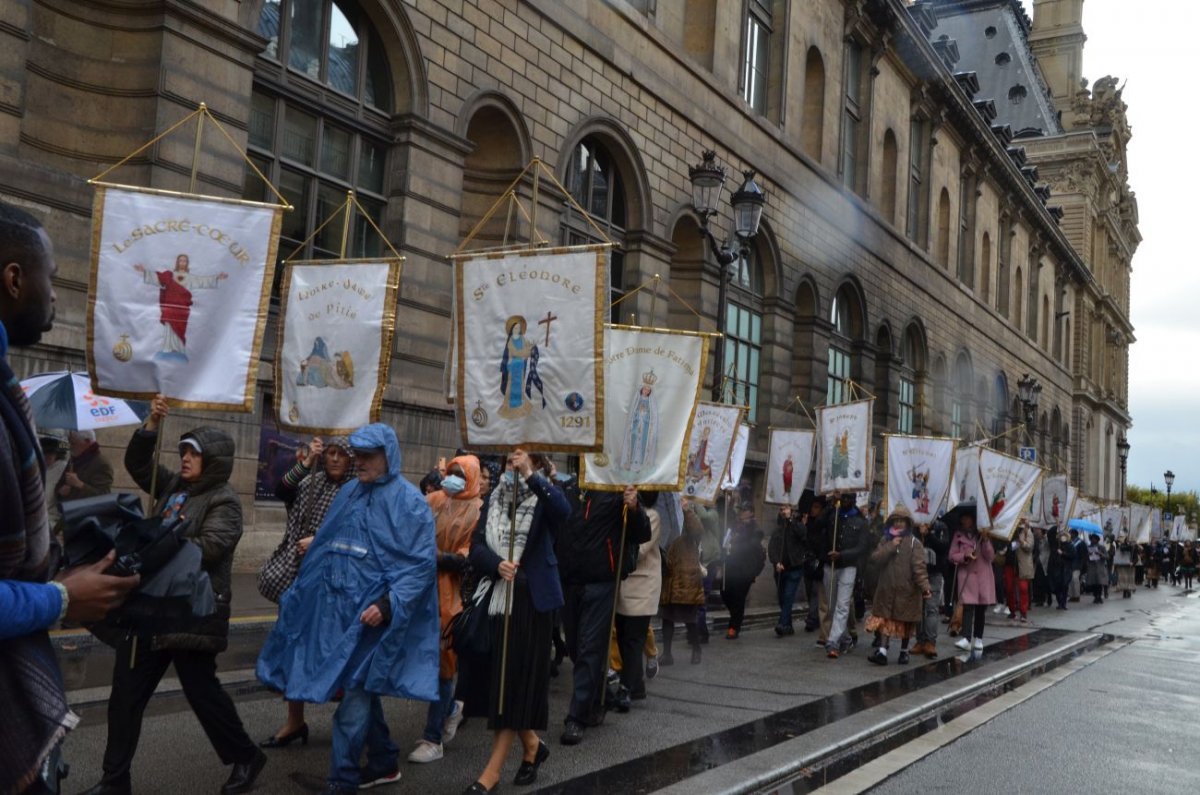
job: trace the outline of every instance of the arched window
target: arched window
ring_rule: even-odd
[[[804,151],[817,162],[821,161],[823,154],[825,99],[825,72],[823,59],[819,50],[814,46],[809,49],[806,57],[802,127],[801,136]]]
[[[883,157],[880,178],[879,201],[881,212],[888,222],[895,224],[898,157],[897,142],[893,131],[889,128],[885,133],[883,144]]]
[[[991,239],[988,232],[984,232],[982,237],[981,246],[981,265],[980,284],[981,300],[986,305],[990,304],[991,259]]]
[[[850,398],[849,384],[851,377],[851,346],[853,341],[861,337],[863,325],[861,308],[856,291],[849,284],[845,284],[835,294],[830,311],[830,321],[832,328],[832,336],[828,349],[826,404],[832,405],[845,402]]]
[[[747,419],[752,422],[756,421],[761,365],[763,318],[762,302],[764,277],[762,264],[763,256],[757,243],[743,250],[743,256],[733,265],[735,269],[730,282],[730,290],[723,330],[725,335],[723,363],[725,380],[723,398],[726,403],[748,406]]]
[[[359,203],[377,226],[381,223],[385,201],[385,181],[388,144],[393,138],[388,128],[388,114],[392,105],[392,85],[385,50],[373,24],[353,0],[266,0],[257,31],[270,42],[256,64],[248,137],[250,158],[296,209],[283,215],[279,253],[285,259],[345,202],[348,190],[354,190]],[[379,255],[383,244],[366,219],[355,210],[348,235],[343,235],[343,218],[335,218],[295,255],[298,259],[339,257],[343,239],[347,242],[345,256],[362,257]],[[255,200],[272,200],[265,185],[247,167],[243,197]],[[337,114],[314,112],[317,107],[335,109]]]
[[[970,415],[969,408],[972,395],[973,372],[970,360],[966,353],[962,351],[955,360],[953,375],[953,390],[950,421],[951,435],[956,438],[965,439],[965,433],[969,430]]]
[[[915,432],[919,422],[920,395],[923,389],[924,363],[925,358],[923,336],[919,326],[913,322],[906,330],[901,345],[901,365],[899,383],[897,430],[901,433],[911,434]]]
[[[1009,404],[1007,378],[1002,372],[996,375],[992,404],[992,423],[991,432],[995,438],[992,445],[1003,452],[1006,448],[1005,441],[1001,438],[1007,429],[1007,413]]]
[[[947,189],[943,187],[939,195],[937,214],[937,243],[935,257],[938,264],[945,268],[949,267],[950,221],[950,197]]]
[[[619,300],[625,293],[624,267],[625,263],[625,248],[624,241],[627,221],[626,200],[624,181],[609,152],[597,136],[586,136],[576,147],[569,161],[566,174],[566,186],[574,198],[616,245],[610,252],[610,303]],[[565,244],[572,245],[599,242],[595,232],[586,220],[573,211],[563,213]],[[622,305],[614,305],[609,319],[614,323],[621,322]]]
[[[1050,318],[1051,317],[1049,296],[1043,295],[1042,300],[1042,319],[1041,344],[1044,349],[1048,350],[1050,346]]]
[[[1020,328],[1024,314],[1024,282],[1022,270],[1019,266],[1015,271],[1014,294],[1015,298],[1014,313],[1012,319],[1014,325]]]

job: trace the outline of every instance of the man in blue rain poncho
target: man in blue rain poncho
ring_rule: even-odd
[[[438,699],[439,627],[436,581],[436,546],[434,520],[426,502],[415,487],[400,476],[400,448],[393,428],[371,423],[350,435],[358,469],[358,480],[343,487],[331,505],[295,581],[281,600],[278,620],[258,660],[257,675],[265,684],[285,692],[287,699],[320,703],[329,701],[341,687],[345,695],[334,716],[330,771],[326,793],[333,795],[399,779],[398,749],[390,737],[379,700],[382,694],[432,702]],[[368,765],[360,771],[358,763],[365,745]]]

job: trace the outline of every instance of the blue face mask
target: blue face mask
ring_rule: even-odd
[[[442,479],[441,484],[442,490],[451,495],[457,494],[464,490],[466,485],[464,478],[451,474]]]
[[[511,470],[503,472],[503,482],[506,484],[511,485],[513,481],[513,473]]]

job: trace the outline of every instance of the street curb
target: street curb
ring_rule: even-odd
[[[1062,663],[1108,642],[1112,637],[1098,633],[1082,633],[1042,650],[1011,659],[1014,664],[968,674],[946,683],[923,688],[901,698],[912,704],[893,703],[880,705],[827,725],[806,734],[657,790],[660,795],[694,795],[697,791],[712,795],[745,795],[769,792],[803,793],[822,787],[853,769],[941,725],[955,709],[966,706],[971,700],[985,701],[1006,688],[1011,689],[1021,677],[1033,678]],[[846,770],[836,770],[842,760],[852,763]]]
[[[109,652],[110,648],[85,629],[52,632],[52,642],[57,653],[74,656]],[[224,690],[235,699],[273,692],[258,681],[253,668],[240,668],[229,670],[218,670],[218,677]],[[101,686],[67,691],[68,706],[75,711],[87,711],[107,707],[111,687]],[[275,618],[264,615],[230,619],[230,634],[267,633],[274,626]],[[778,615],[778,609],[761,608],[747,611],[743,621],[743,629],[773,625]],[[151,703],[164,708],[167,701],[184,696],[176,678],[165,678],[152,697]],[[722,636],[730,618],[726,612],[709,611],[713,637]],[[656,639],[661,642],[661,629],[655,629]],[[186,701],[181,701],[181,709],[187,709]]]

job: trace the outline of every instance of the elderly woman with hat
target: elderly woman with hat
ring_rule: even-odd
[[[908,645],[918,623],[923,618],[923,600],[931,595],[924,545],[913,533],[912,515],[905,506],[901,505],[895,508],[885,522],[883,536],[870,558],[871,565],[877,570],[877,585],[872,603],[872,615],[865,624],[866,630],[880,633],[880,645],[868,658],[869,662],[880,665],[887,665],[891,637],[899,637],[901,641],[898,664],[909,663]]]

